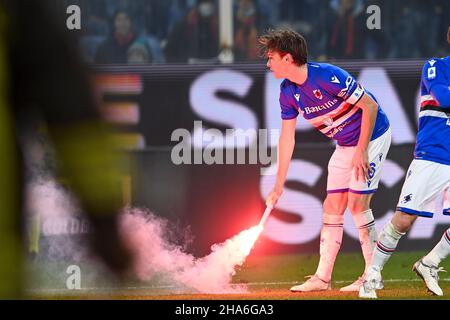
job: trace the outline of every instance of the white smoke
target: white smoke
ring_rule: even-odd
[[[50,261],[54,261],[69,260],[73,262],[79,262],[86,258],[88,252],[80,238],[71,237],[66,235],[77,235],[86,234],[89,230],[83,217],[78,203],[75,197],[63,187],[56,183],[54,179],[45,179],[38,177],[29,182],[26,189],[26,205],[25,209],[27,213],[29,231],[31,228],[30,223],[36,223],[40,225],[39,229],[41,241],[41,245],[45,247],[44,254],[41,249],[41,255],[45,254],[45,257],[40,258]]]
[[[168,222],[151,214],[146,210],[133,208],[126,214],[122,215],[121,227],[122,233],[137,257],[134,268],[139,279],[146,281],[150,280],[157,275],[164,275],[170,279],[173,284],[186,288],[190,288],[203,293],[240,293],[247,292],[247,288],[242,285],[232,285],[231,280],[236,271],[236,267],[243,264],[257,236],[254,230],[246,230],[220,244],[213,244],[211,253],[207,256],[202,258],[196,258],[192,255],[185,252],[180,247],[168,242],[164,237]]]
[[[222,243],[213,245],[210,254],[202,258],[197,258],[186,252],[184,244],[176,244],[168,239],[168,235],[173,230],[171,222],[153,214],[149,210],[140,208],[125,208],[122,213],[120,219],[121,234],[127,245],[133,252],[135,259],[133,270],[138,278],[145,283],[150,283],[156,279],[161,277],[171,285],[185,292],[218,293],[243,293],[248,291],[245,285],[235,285],[231,283],[237,267],[243,264],[260,232],[254,228],[246,230]],[[47,259],[52,260],[64,259],[74,261],[81,261],[88,258],[86,243],[67,241],[68,237],[51,236],[52,232],[57,235],[60,231],[71,234],[74,224],[68,225],[67,221],[80,214],[79,206],[70,193],[52,180],[44,180],[31,183],[28,190],[28,211],[40,216],[43,230],[48,242],[47,253]]]

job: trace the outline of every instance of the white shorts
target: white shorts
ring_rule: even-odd
[[[444,214],[450,215],[450,199],[449,192],[450,184],[450,166],[430,161],[414,159],[410,165],[402,189],[397,206],[397,210],[406,213],[426,217],[432,217],[436,209],[436,202],[442,195],[444,200],[443,209]]]
[[[356,146],[351,147],[337,146],[329,162],[328,167],[327,193],[333,193],[350,192],[360,194],[368,194],[373,193],[377,190],[381,174],[381,169],[388,153],[391,142],[391,129],[389,128],[383,135],[370,142],[368,146],[368,159],[370,168],[369,175],[370,180],[365,182],[363,181],[358,181],[355,176],[352,164],[353,157],[356,149]]]

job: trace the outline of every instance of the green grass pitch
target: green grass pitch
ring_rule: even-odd
[[[135,280],[130,280],[122,287],[111,285],[111,281],[104,279],[97,273],[89,271],[89,266],[82,267],[84,276],[82,283],[81,290],[67,290],[65,286],[67,264],[31,264],[28,269],[30,277],[28,284],[28,293],[30,299],[143,299],[160,300],[164,299],[177,300],[191,300],[228,299],[239,300],[254,299],[285,300],[296,299],[319,300],[348,300],[359,299],[356,293],[339,293],[339,288],[351,283],[362,274],[364,263],[361,253],[340,253],[337,258],[333,275],[331,291],[311,293],[291,293],[289,289],[292,285],[302,283],[305,277],[314,273],[320,256],[313,254],[254,256],[250,255],[243,266],[239,267],[233,278],[233,284],[246,284],[250,292],[245,294],[212,294],[186,293],[183,289]],[[413,263],[423,256],[426,252],[397,252],[391,258],[383,270],[383,276],[385,283],[385,289],[378,291],[379,299],[395,300],[412,299],[450,299],[450,276],[446,273],[440,273],[440,284],[444,292],[444,297],[432,296],[428,293],[422,281],[412,270]],[[450,258],[440,265],[450,271]]]

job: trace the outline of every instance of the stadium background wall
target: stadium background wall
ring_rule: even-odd
[[[194,164],[174,165],[171,159],[172,148],[179,142],[170,140],[174,129],[183,128],[193,132],[194,121],[202,121],[204,128],[215,128],[225,132],[226,128],[256,129],[280,127],[278,99],[279,83],[266,70],[264,64],[235,64],[231,65],[170,65],[101,67],[94,70],[98,90],[108,117],[116,126],[121,135],[132,137],[128,151],[131,169],[131,205],[148,208],[156,214],[176,222],[178,226],[189,226],[194,239],[189,250],[200,256],[208,253],[212,244],[222,242],[243,230],[257,224],[264,210],[264,199],[273,184],[274,176],[261,176],[261,164]],[[322,211],[321,205],[326,193],[327,164],[334,147],[333,143],[300,120],[296,137],[297,142],[284,195],[269,221],[262,237],[254,249],[256,254],[267,254],[318,251]],[[338,66],[345,68],[376,96],[389,118],[393,132],[393,140],[378,191],[375,195],[372,206],[377,223],[377,228],[381,228],[393,214],[405,175],[413,154],[417,122],[420,75],[424,60],[365,62],[336,62]],[[438,202],[434,219],[420,218],[405,240],[400,243],[399,250],[405,251],[427,249],[440,238],[450,220],[444,216]],[[360,249],[351,215],[346,212],[342,251],[356,251]]]

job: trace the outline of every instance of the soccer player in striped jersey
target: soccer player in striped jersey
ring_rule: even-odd
[[[334,263],[342,241],[344,213],[348,207],[359,230],[359,236],[366,267],[369,266],[377,236],[373,214],[370,208],[370,201],[378,186],[381,168],[389,149],[391,141],[391,133],[388,119],[373,95],[360,84],[346,71],[334,65],[307,61],[307,45],[305,39],[299,34],[290,30],[272,30],[258,39],[268,60],[267,65],[276,78],[285,78],[281,84],[280,100],[282,127],[279,142],[279,154],[276,184],[266,200],[266,205],[274,205],[282,194],[295,143],[296,118],[300,114],[318,130],[338,143],[328,166],[327,197],[324,202],[323,223],[320,239],[320,260],[316,273],[304,283],[290,288],[294,292],[321,291],[331,289],[331,280]],[[343,291],[358,291],[363,278],[361,277],[353,283],[339,290]]]
[[[359,296],[365,298],[377,298],[376,289],[382,281],[381,270],[395,250],[400,239],[410,229],[417,217],[433,217],[437,199],[443,195],[444,201],[443,214],[450,215],[449,189],[450,183],[450,56],[443,58],[434,58],[426,62],[423,68],[421,80],[421,101],[419,117],[419,127],[413,161],[409,167],[394,216],[380,234],[373,256],[371,266],[368,271],[363,285],[360,289]],[[424,281],[429,291],[436,295],[444,295],[438,284],[438,272],[443,270],[438,267],[440,262],[450,254],[450,228],[444,234],[441,240],[431,252],[414,264],[413,269]],[[447,35],[447,40],[450,45],[450,26]]]

